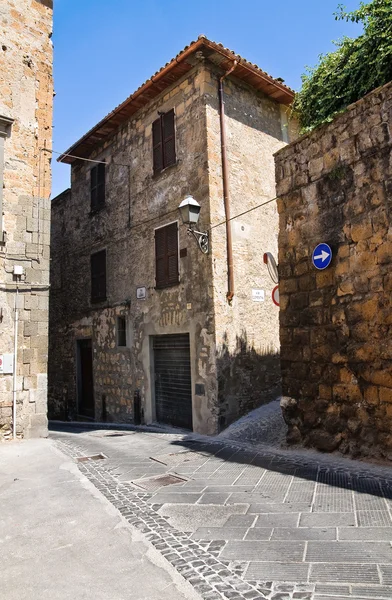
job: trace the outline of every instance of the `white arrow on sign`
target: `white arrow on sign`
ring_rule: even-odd
[[[316,260],[321,259],[323,263],[329,256],[329,253],[328,253],[323,250],[322,250],[320,255],[314,256],[314,260]]]

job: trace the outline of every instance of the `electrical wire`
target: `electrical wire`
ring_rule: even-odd
[[[52,150],[52,149],[41,148],[40,151],[50,152],[50,153],[59,155],[63,157],[67,157],[89,162],[101,164],[106,164],[106,162],[101,160],[89,159],[87,158],[61,152]],[[128,164],[125,164],[114,162],[113,163],[113,164],[119,166],[129,167],[132,165]]]

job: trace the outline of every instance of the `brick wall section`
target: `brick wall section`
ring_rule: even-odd
[[[47,360],[50,206],[50,155],[39,150],[45,146],[51,149],[52,123],[52,44],[50,39],[52,28],[52,12],[48,1],[2,0],[0,8],[0,28],[1,36],[0,59],[0,115],[14,120],[4,144],[3,220],[7,238],[6,244],[0,247],[0,305],[4,314],[0,326],[0,353],[13,353],[14,333],[15,282],[12,273],[15,264],[23,266],[24,272],[20,285],[19,302],[19,322],[17,376],[17,434],[27,437],[47,435]],[[6,433],[12,422],[12,375],[0,375],[0,428]]]
[[[318,129],[282,150],[276,156],[276,171],[280,230],[279,234],[280,314],[280,331],[283,385],[283,412],[289,427],[288,439],[328,451],[337,449],[355,455],[381,455],[392,459],[392,347],[391,334],[392,312],[392,237],[391,233],[392,173],[391,153],[392,87],[391,82],[351,106],[331,123]],[[333,250],[333,258],[330,268],[318,272],[312,265],[311,257],[313,249],[320,242],[327,242]]]

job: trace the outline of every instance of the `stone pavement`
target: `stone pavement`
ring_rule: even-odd
[[[194,435],[143,430],[126,431],[94,430],[71,430],[51,433],[64,450],[75,457],[103,454],[104,458],[79,463],[79,468],[130,522],[144,532],[149,540],[196,589],[203,598],[267,598],[275,600],[334,600],[392,599],[392,521],[391,517],[392,473],[390,468],[300,450],[283,450],[259,444],[256,449],[232,440],[212,439]]]
[[[200,596],[144,537],[141,533],[131,526],[80,472],[73,460],[58,451],[52,441],[42,439],[0,444],[0,542],[1,572],[0,597],[5,600],[198,600]]]

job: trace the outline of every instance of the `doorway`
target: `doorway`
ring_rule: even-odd
[[[92,343],[91,339],[77,340],[77,379],[78,401],[78,414],[94,420],[95,412],[93,374],[93,366]]]
[[[155,391],[155,405],[157,421],[186,429],[192,430],[192,399],[191,376],[190,349],[189,334],[181,334],[179,335],[169,335],[155,336],[153,340]]]

